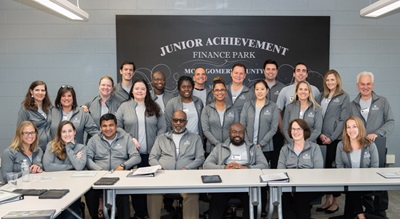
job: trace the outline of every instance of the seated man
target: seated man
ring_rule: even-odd
[[[229,139],[224,142],[217,145],[212,151],[204,163],[203,168],[206,169],[242,169],[253,168],[264,169],[269,168],[268,163],[260,147],[252,143],[245,143],[245,127],[240,123],[234,123],[230,126],[229,135]],[[240,199],[243,204],[243,218],[249,218],[249,204],[245,204],[249,202],[248,193],[212,193],[210,202],[209,215],[209,219],[216,219],[223,218],[224,211],[227,203],[232,197],[236,197]]]
[[[185,112],[181,110],[177,110],[173,115],[171,121],[173,130],[164,134],[159,135],[156,139],[149,156],[149,164],[153,166],[156,165],[161,165],[162,168],[166,170],[190,170],[197,169],[204,163],[204,151],[202,141],[199,135],[187,131],[186,127],[187,121],[187,117]],[[199,213],[198,194],[190,194],[182,193],[180,194],[183,198],[183,218],[188,219],[192,219],[199,218]],[[151,219],[159,219],[161,215],[161,211],[163,198],[163,194],[149,194],[147,197],[149,215]]]
[[[87,147],[87,168],[90,170],[113,170],[117,171],[124,170],[128,170],[139,163],[141,160],[140,156],[129,134],[121,129],[118,129],[116,116],[107,112],[100,119],[101,133],[93,136],[89,141]],[[90,215],[93,219],[98,217],[98,213],[99,199],[104,191],[100,190],[94,190],[92,189],[85,194],[85,197]],[[118,218],[130,218],[129,196],[125,195],[117,195],[117,202]]]

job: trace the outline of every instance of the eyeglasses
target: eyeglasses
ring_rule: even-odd
[[[217,89],[215,90],[214,91],[214,92],[219,93],[227,92],[226,91],[226,89]]]
[[[69,85],[62,85],[61,88],[64,88],[73,89],[73,87]]]
[[[177,122],[183,123],[187,121],[186,119],[182,119],[174,118],[171,120],[175,123],[179,123]]]
[[[303,130],[304,129],[298,128],[291,128],[292,133],[293,132],[297,132],[295,131],[299,132]]]
[[[32,136],[36,136],[36,132],[32,131],[34,132],[22,132],[23,135],[27,136],[31,135]]]

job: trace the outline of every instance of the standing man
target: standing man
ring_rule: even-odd
[[[244,86],[244,81],[246,77],[246,69],[245,65],[238,63],[232,67],[231,74],[232,82],[231,84],[227,86],[228,93],[227,103],[228,105],[232,104],[237,110],[240,117],[240,114],[244,105],[244,103],[249,101],[254,100],[255,96],[254,97],[254,92],[249,89],[245,84]]]
[[[193,80],[195,84],[194,85],[193,96],[195,96],[201,99],[204,107],[208,104],[209,98],[210,98],[209,95],[213,95],[212,94],[210,89],[206,87],[207,77],[206,70],[202,67],[198,67],[194,70],[193,75]]]
[[[161,165],[162,168],[166,170],[192,170],[200,168],[204,161],[204,153],[203,144],[200,136],[194,133],[190,132],[186,129],[187,119],[186,113],[182,110],[176,110],[171,121],[173,129],[167,133],[159,135],[156,139],[149,156],[149,164],[153,166],[156,165]],[[191,194],[181,193],[183,200],[183,218],[194,219],[199,217],[199,202],[198,204],[199,194]],[[159,219],[161,212],[163,196],[162,194],[148,194],[147,199],[150,219]]]
[[[122,80],[121,82],[116,85],[115,91],[115,95],[117,99],[121,102],[123,102],[129,99],[129,92],[131,88],[133,83],[133,79],[135,72],[135,66],[133,62],[131,61],[125,61],[121,64],[120,68],[120,72]]]
[[[139,163],[141,160],[140,156],[134,145],[130,135],[125,132],[121,129],[117,129],[117,119],[113,114],[107,113],[100,118],[100,123],[101,133],[94,135],[89,141],[87,147],[87,168],[90,170],[113,170],[117,171],[124,170],[128,170]],[[99,199],[102,194],[102,190],[94,190],[92,189],[85,194],[85,196],[89,212],[92,218],[98,218],[98,213]],[[123,218],[130,219],[129,195],[119,195],[117,198],[117,202],[118,218]]]
[[[264,71],[265,81],[266,81],[269,88],[267,96],[268,99],[273,102],[276,103],[279,95],[281,91],[285,86],[285,85],[277,80],[277,78],[278,68],[279,68],[278,64],[275,60],[271,59],[267,59],[264,63]],[[271,158],[270,162],[271,168],[276,169],[279,157],[280,151],[281,149],[284,144],[284,140],[283,136],[280,131],[277,131],[275,135],[273,137],[273,145],[274,149],[273,149]],[[281,124],[282,120],[281,114],[280,113],[279,120],[279,124]]]
[[[158,70],[153,72],[151,76],[151,80],[152,90],[150,90],[150,94],[152,98],[160,107],[162,111],[163,113],[164,111],[168,101],[175,96],[170,92],[169,91],[165,91],[166,79],[164,72]]]
[[[229,139],[224,142],[217,145],[212,151],[204,163],[203,168],[206,169],[244,169],[251,168],[264,169],[268,168],[268,164],[260,147],[252,143],[245,143],[245,127],[240,123],[234,123],[230,126],[229,133]],[[247,193],[212,193],[211,196],[209,213],[210,219],[223,218],[224,210],[229,199],[233,197],[236,197],[240,198],[242,203],[249,203],[249,198]],[[247,204],[243,204],[243,218],[245,219],[249,218],[249,207]]]
[[[367,138],[372,141],[374,141],[378,138],[386,138],[394,128],[394,117],[389,102],[385,97],[377,95],[373,92],[374,84],[374,76],[372,72],[363,71],[357,75],[357,86],[360,93],[350,104],[351,114],[358,117],[363,120],[367,133]],[[384,191],[375,195],[373,204],[371,198],[365,199],[366,203],[365,205],[366,209],[366,212],[382,217],[386,217],[386,211],[388,208],[388,195],[387,191]],[[386,159],[384,163],[386,164]]]

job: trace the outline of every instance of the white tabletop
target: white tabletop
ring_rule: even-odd
[[[74,177],[70,176],[77,171],[59,171],[55,172],[44,172],[40,174],[30,174],[30,182],[22,182],[20,178],[16,187],[12,187],[8,184],[0,188],[0,189],[10,191],[17,189],[69,189],[70,192],[60,199],[40,199],[36,196],[25,196],[23,200],[2,204],[0,210],[0,217],[1,217],[7,214],[11,211],[25,211],[32,210],[55,209],[57,215],[60,213],[79,198],[90,189],[94,182],[103,176],[107,171],[97,171],[96,176],[92,177]]]

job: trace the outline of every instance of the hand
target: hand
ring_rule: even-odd
[[[83,152],[81,151],[79,151],[76,155],[77,158],[81,158],[83,156]]]
[[[89,110],[87,106],[83,105],[80,107],[84,110],[83,111],[87,113],[88,111],[89,113]]]
[[[372,133],[373,134],[368,134],[367,137],[369,140],[374,141],[375,141],[378,136],[376,134]]]
[[[140,148],[140,145],[136,138],[132,138],[132,140],[135,145],[137,150],[141,149]]]
[[[181,168],[181,170],[189,170],[186,168]]]
[[[120,171],[125,169],[121,166],[119,166],[114,170],[119,171]]]
[[[225,169],[235,169],[235,167],[237,163],[236,162],[232,162],[228,164],[225,166]]]
[[[40,168],[41,167],[35,164],[34,164],[30,166],[30,172],[34,174],[36,173],[40,173],[44,171]]]

